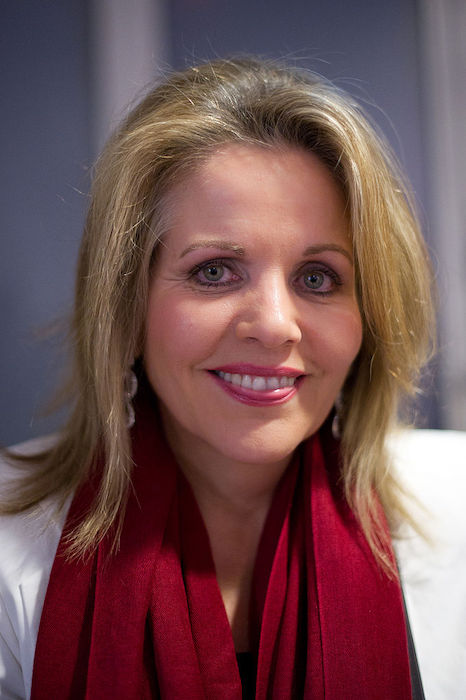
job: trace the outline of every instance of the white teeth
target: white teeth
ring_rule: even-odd
[[[217,375],[225,381],[234,385],[260,392],[267,391],[271,391],[288,387],[291,387],[295,384],[296,378],[283,376],[273,376],[269,377],[249,375],[248,374],[242,375],[241,374],[217,371]]]
[[[235,385],[240,386],[241,384],[242,378],[240,374],[232,374],[231,377],[231,383]]]
[[[265,378],[261,376],[258,376],[253,378],[252,382],[252,386],[253,390],[258,391],[265,391],[267,387]]]

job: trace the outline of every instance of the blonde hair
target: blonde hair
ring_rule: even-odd
[[[361,522],[368,541],[382,564],[388,569],[376,493],[391,524],[405,516],[399,487],[390,471],[385,446],[387,432],[396,424],[400,399],[415,392],[421,368],[430,355],[434,323],[431,296],[433,279],[411,199],[392,155],[353,99],[314,74],[255,59],[218,60],[175,74],[147,95],[111,138],[96,165],[91,201],[79,258],[73,326],[74,362],[74,409],[57,443],[49,450],[26,460],[36,462],[35,470],[25,473],[2,509],[14,513],[31,507],[50,494],[58,494],[63,502],[88,476],[97,448],[105,454],[102,483],[90,513],[74,530],[69,551],[77,555],[92,550],[113,524],[120,525],[131,476],[132,463],[124,403],[124,376],[141,351],[153,253],[168,227],[164,198],[172,186],[224,143],[236,142],[265,145],[288,144],[312,151],[326,164],[345,193],[352,232],[358,297],[364,328],[363,346],[343,389],[342,430],[343,478],[347,500]]]

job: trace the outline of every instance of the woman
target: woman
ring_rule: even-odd
[[[143,100],[111,139],[97,165],[90,209],[79,261],[74,318],[74,410],[64,430],[44,447],[16,460],[23,468],[20,475],[9,473],[3,509],[4,552],[2,646],[4,697],[61,698],[241,698],[409,698],[416,683],[413,655],[409,656],[405,616],[390,532],[411,521],[400,482],[391,468],[386,436],[396,425],[400,399],[414,391],[420,369],[430,354],[432,325],[431,271],[406,190],[387,151],[352,100],[313,75],[254,60],[217,61],[172,76]]]

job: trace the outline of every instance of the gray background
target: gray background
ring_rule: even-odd
[[[75,261],[86,207],[90,166],[95,155],[95,103],[96,85],[93,46],[96,3],[71,0],[62,2],[4,1],[0,14],[2,83],[1,138],[1,214],[0,301],[2,389],[0,393],[0,443],[10,444],[53,429],[58,418],[40,419],[40,409],[56,385],[64,364],[57,340],[37,339],[37,331],[55,319],[66,317],[73,291]],[[227,0],[173,0],[163,6],[164,66],[159,65],[155,54],[151,57],[154,76],[168,64],[177,68],[213,56],[242,52],[285,57],[325,74],[367,103],[369,112],[377,120],[404,165],[415,190],[429,239],[429,202],[423,139],[423,81],[418,30],[418,9],[415,0],[297,2]],[[442,425],[441,403],[434,382],[421,410],[430,426]]]

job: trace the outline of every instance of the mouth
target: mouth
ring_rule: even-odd
[[[294,369],[288,368],[265,368],[236,366],[209,370],[209,372],[226,393],[236,400],[246,404],[260,406],[281,404],[291,399],[296,393],[305,375]]]
[[[258,392],[272,391],[294,386],[297,378],[289,376],[268,376],[244,374],[226,372],[219,370],[214,373],[226,382],[242,388],[249,389]]]

